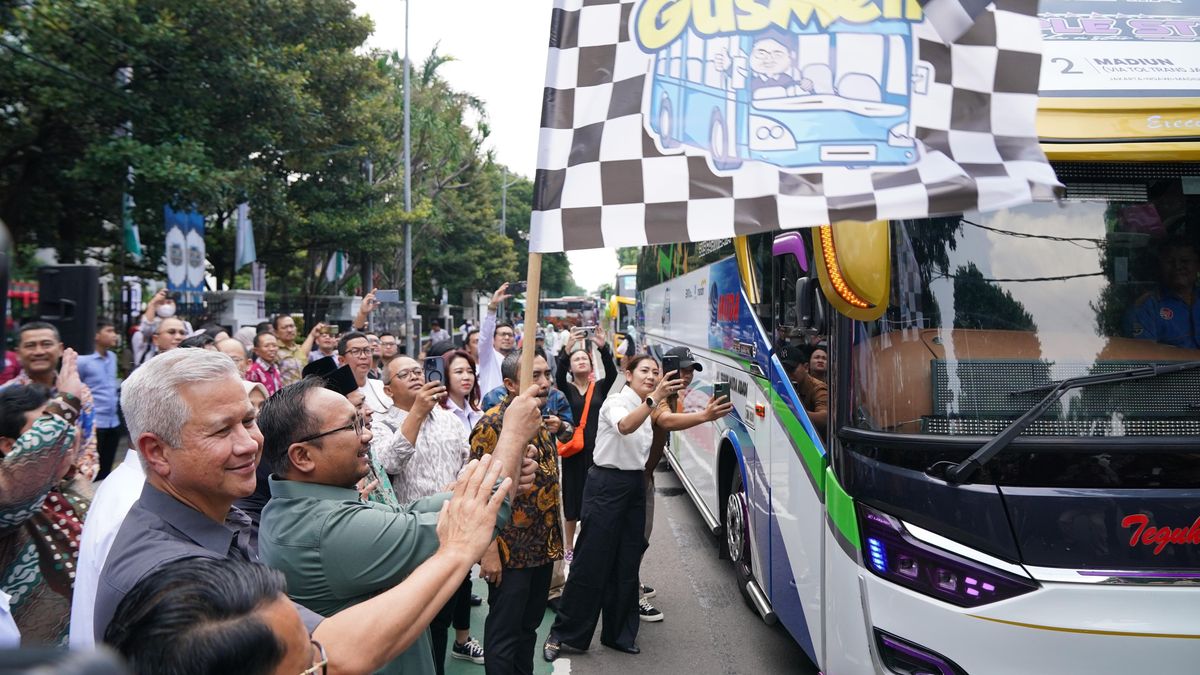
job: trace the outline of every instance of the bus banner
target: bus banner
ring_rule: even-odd
[[[1053,195],[1059,184],[1038,144],[1035,122],[1041,65],[1041,31],[1034,2],[1023,0],[921,2],[911,0],[556,0],[553,12],[530,250],[549,251],[716,239],[757,231],[822,225],[833,221],[928,217],[971,209],[994,210]]]

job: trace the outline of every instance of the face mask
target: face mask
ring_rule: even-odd
[[[162,304],[157,308],[156,313],[159,318],[169,318],[174,316],[176,312],[176,306],[172,303],[168,304]]]

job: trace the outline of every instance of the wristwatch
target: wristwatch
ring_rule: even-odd
[[[652,411],[655,407],[655,400],[651,397],[647,396],[644,400],[644,402]]]

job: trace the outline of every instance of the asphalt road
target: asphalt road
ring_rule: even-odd
[[[717,558],[717,541],[708,531],[687,494],[665,462],[656,473],[656,505],[654,530],[642,569],[643,582],[655,588],[658,595],[650,601],[664,613],[664,622],[643,623],[638,637],[641,655],[629,656],[600,646],[598,635],[588,653],[559,659],[553,672],[579,674],[633,672],[704,675],[729,674],[795,673],[807,675],[818,672],[794,640],[782,628],[767,626],[740,595],[728,562]]]
[[[665,461],[656,474],[655,528],[642,567],[642,581],[656,589],[658,595],[650,601],[664,613],[663,622],[642,623],[638,641],[642,654],[631,656],[600,646],[598,629],[588,653],[561,657],[551,665],[542,660],[540,649],[555,615],[548,611],[539,631],[538,648],[533,662],[535,674],[578,675],[625,673],[653,673],[659,675],[716,675],[780,673],[816,675],[817,670],[793,639],[782,628],[767,626],[743,600],[728,562],[718,559],[716,539],[706,529],[696,509]],[[483,667],[449,658],[447,675],[483,675]],[[472,633],[487,647],[482,624],[488,607],[486,602],[472,612]],[[486,586],[475,578],[475,592],[486,599]]]

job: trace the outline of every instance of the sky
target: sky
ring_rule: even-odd
[[[477,95],[485,101],[491,133],[488,142],[498,161],[516,172],[532,179],[536,166],[538,134],[552,0],[414,0],[409,11],[410,57],[418,66],[436,45],[440,53],[452,56],[457,60],[438,69],[454,88]],[[370,47],[399,51],[403,55],[405,2],[394,0],[356,0],[358,12],[373,17],[376,31],[368,41]],[[614,250],[595,249],[568,253],[575,281],[590,292],[605,282],[612,284],[618,267]]]

